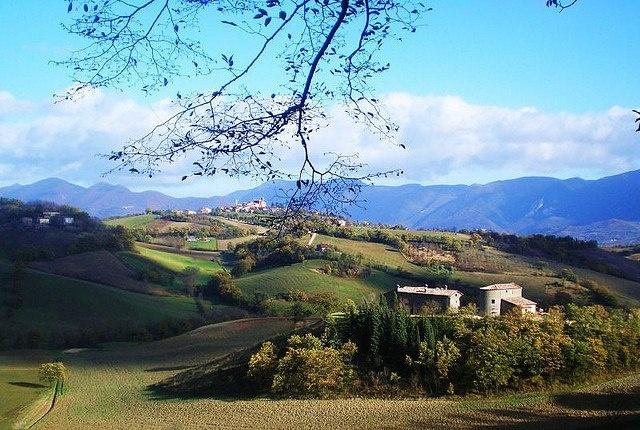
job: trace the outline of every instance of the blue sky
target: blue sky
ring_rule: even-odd
[[[640,106],[640,28],[635,1],[584,1],[562,13],[546,8],[543,0],[500,1],[453,1],[433,1],[427,25],[401,42],[391,42],[385,51],[393,68],[377,82],[378,92],[387,96],[406,131],[402,138],[423,158],[421,165],[411,165],[404,181],[427,183],[483,182],[523,175],[583,176],[595,177],[640,167],[637,148],[640,139],[633,134],[633,118],[628,109]],[[14,107],[0,109],[0,128],[5,133],[22,133],[0,144],[0,184],[32,181],[51,173],[86,185],[100,180],[94,158],[73,156],[93,132],[110,149],[124,136],[109,136],[108,130],[83,128],[78,137],[72,128],[50,138],[43,135],[43,124],[84,114],[49,106],[51,95],[72,84],[66,70],[49,65],[49,59],[61,58],[79,42],[60,29],[60,22],[66,18],[66,1],[0,1],[0,25],[3,29],[0,47],[0,102]],[[177,82],[167,92],[145,96],[134,90],[104,92],[88,104],[104,109],[137,109],[147,116],[158,107],[158,101],[177,88],[195,88],[205,81]],[[170,172],[159,182],[145,182],[120,176],[105,178],[128,186],[159,189],[177,194],[209,194],[228,191],[247,184],[230,181],[175,184],[177,172]],[[206,48],[248,49],[250,45],[227,29],[213,25],[201,28]],[[353,130],[340,118],[336,118],[336,134],[351,136],[349,143],[355,150],[372,152],[369,162],[377,167],[385,150],[374,145]],[[55,138],[75,141],[66,158],[44,161],[42,157],[30,155],[46,146],[61,144]],[[434,140],[450,142],[451,150],[430,158]],[[531,160],[516,162],[510,157],[501,158],[502,153],[531,154]],[[452,124],[454,118],[464,114],[473,115],[473,124]],[[568,156],[584,148],[580,164]],[[534,120],[539,125],[522,136]],[[39,164],[46,166],[45,172],[32,167]],[[513,142],[501,151],[500,142]],[[546,161],[547,167],[535,166],[541,160]],[[419,127],[420,122],[429,122],[433,126]],[[499,131],[487,137],[486,129]],[[484,158],[498,158],[494,165]],[[606,157],[590,162],[588,158]],[[542,151],[543,158],[534,156]]]

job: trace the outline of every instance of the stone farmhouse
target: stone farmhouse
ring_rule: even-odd
[[[522,296],[522,287],[514,283],[505,283],[503,284],[493,284],[478,289],[478,309],[480,313],[489,316],[497,316],[508,312],[513,309],[519,309],[522,313],[537,313],[537,303]],[[447,288],[431,288],[425,285],[424,287],[406,286],[397,286],[396,291],[399,301],[409,308],[411,313],[418,313],[424,305],[437,305],[443,310],[457,311],[460,306],[460,299],[463,295],[460,291]]]
[[[409,308],[411,313],[418,313],[421,308],[426,305],[435,304],[439,305],[444,310],[448,310],[457,311],[460,306],[460,298],[463,294],[457,290],[448,289],[447,287],[443,288],[431,288],[425,285],[424,287],[406,286],[398,286],[396,291],[399,301]]]
[[[512,309],[516,308],[520,309],[523,313],[536,313],[536,302],[530,300],[522,297],[522,287],[514,283],[506,283],[502,284],[494,284],[480,288],[480,297],[479,310],[486,315],[500,315],[507,312]]]

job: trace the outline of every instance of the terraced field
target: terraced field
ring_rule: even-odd
[[[532,429],[633,429],[640,423],[640,375],[633,374],[602,383],[558,391],[491,396],[431,399],[395,399],[275,400],[264,399],[244,400],[206,398],[160,398],[145,390],[147,386],[190,366],[208,361],[235,350],[250,346],[278,333],[292,329],[293,325],[285,319],[253,319],[225,323],[206,327],[182,336],[142,345],[113,345],[104,350],[65,354],[64,360],[69,370],[68,391],[60,398],[52,412],[33,428],[40,429],[120,429],[143,428],[180,429],[184,428],[259,429],[370,429],[374,428],[397,429],[413,428],[436,429]],[[26,362],[33,361],[27,352],[21,354]],[[6,359],[1,359],[0,369],[6,369]],[[13,365],[21,363],[18,356],[12,358]]]

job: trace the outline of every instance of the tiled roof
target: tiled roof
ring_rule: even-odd
[[[396,291],[399,293],[420,294],[425,295],[446,296],[463,295],[460,291],[456,290],[440,288],[418,287],[410,286],[406,286],[402,287],[398,286]]]
[[[479,288],[482,290],[494,290],[513,289],[522,289],[522,287],[517,284],[513,283],[506,283],[502,284],[494,284]]]
[[[523,297],[510,297],[506,298],[502,298],[502,300],[506,301],[516,306],[521,307],[536,305],[536,302],[530,300]]]

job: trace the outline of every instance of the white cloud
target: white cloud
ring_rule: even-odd
[[[0,116],[14,113],[29,109],[31,106],[31,102],[17,100],[10,92],[0,90]]]
[[[387,95],[384,99],[389,113],[401,126],[399,141],[407,145],[406,151],[379,141],[357,126],[337,108],[333,110],[332,126],[318,132],[310,144],[315,155],[324,152],[358,153],[373,171],[400,168],[406,172],[400,181],[428,183],[480,182],[527,175],[582,176],[592,177],[640,168],[640,136],[634,133],[633,117],[629,109],[615,106],[606,111],[580,114],[543,112],[531,107],[515,109],[471,104],[460,98],[449,96],[421,96],[400,93]],[[78,183],[89,184],[104,180],[139,189],[154,188],[177,194],[214,195],[249,186],[247,181],[237,181],[226,178],[180,181],[185,163],[174,165],[152,180],[122,173],[104,179],[100,176],[111,164],[95,155],[118,149],[130,138],[139,137],[166,116],[171,105],[166,99],[144,105],[123,95],[94,90],[77,101],[57,104],[46,102],[35,103],[17,100],[9,93],[0,91],[0,116],[0,138],[0,184],[19,182],[24,183],[56,175]],[[293,151],[284,157],[284,163],[294,166],[297,153]]]
[[[313,142],[316,153],[338,147],[344,152],[359,153],[362,160],[378,171],[396,167],[405,170],[403,181],[427,183],[448,182],[480,182],[530,175],[575,176],[595,177],[640,168],[640,135],[634,132],[634,121],[631,109],[615,106],[604,112],[584,113],[580,114],[543,112],[531,107],[516,109],[492,106],[474,105],[454,96],[419,96],[403,93],[398,93],[385,96],[385,104],[390,114],[400,125],[399,141],[407,146],[406,151],[378,141],[364,131],[353,126],[351,120],[336,110],[332,126],[320,133]]]

